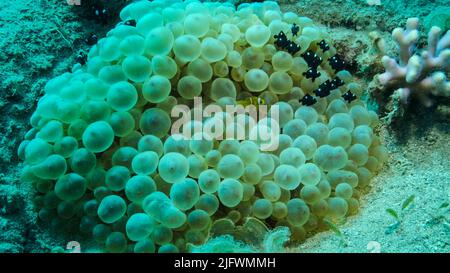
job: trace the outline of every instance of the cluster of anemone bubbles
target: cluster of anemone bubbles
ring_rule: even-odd
[[[340,95],[349,90],[360,97],[362,90],[347,71],[336,73],[346,84],[311,106],[303,106],[299,101],[306,94],[312,94],[319,84],[336,75],[325,61],[336,53],[334,47],[325,53],[318,51],[317,43],[328,36],[310,20],[290,12],[282,13],[275,2],[243,4],[237,8],[227,3],[201,3],[197,1],[157,1],[134,2],[123,9],[120,15],[122,22],[115,27],[89,51],[87,65],[74,65],[71,73],[66,73],[49,81],[30,121],[32,126],[18,150],[19,157],[25,161],[22,182],[32,184],[37,193],[34,200],[40,220],[55,228],[75,231],[95,240],[99,251],[116,252],[189,252],[189,245],[201,245],[211,238],[216,224],[240,225],[250,218],[258,220],[269,227],[286,226],[290,228],[292,242],[301,241],[307,234],[323,227],[325,219],[337,220],[357,212],[359,195],[386,159],[387,153],[372,129],[378,124],[378,117],[358,99],[348,104]],[[250,140],[186,140],[170,135],[172,106],[179,104],[191,105],[195,96],[202,96],[204,105],[216,104],[222,107],[252,97],[262,98],[267,105],[278,105],[280,112],[279,148],[274,151],[261,151],[257,143]],[[301,56],[308,49],[316,52],[325,60],[319,70],[321,77],[313,81],[302,76],[309,66]],[[275,47],[273,35],[284,32],[302,48],[293,56]],[[294,38],[289,30],[294,22],[301,28]],[[122,23],[129,20],[136,20],[136,25]]]

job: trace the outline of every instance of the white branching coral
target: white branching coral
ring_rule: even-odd
[[[416,46],[420,36],[418,29],[419,22],[417,18],[411,18],[407,20],[406,29],[397,28],[393,31],[392,35],[399,46],[399,62],[388,56],[383,56],[382,63],[387,71],[379,76],[379,80],[386,90],[399,90],[399,94],[402,102],[407,103],[411,97],[415,97],[427,107],[432,106],[432,101],[429,95],[450,97],[450,83],[448,79],[448,74],[450,70],[450,32],[448,32],[440,38],[442,31],[440,28],[435,26],[430,29],[428,36],[428,44],[427,49],[420,52],[416,52]]]

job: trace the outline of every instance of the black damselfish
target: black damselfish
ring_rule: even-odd
[[[288,39],[286,35],[283,31],[280,31],[280,33],[276,35],[274,35],[275,41],[275,45],[283,49],[287,48],[287,46],[289,46],[290,41]]]
[[[317,68],[311,68],[309,69],[305,72],[303,74],[307,79],[311,79],[313,83],[314,82],[316,82],[314,81],[322,75],[320,74],[322,73],[318,72]]]
[[[130,26],[136,27],[136,23],[137,24],[135,20],[131,19],[126,21],[125,20],[124,24]]]
[[[300,29],[299,26],[294,23],[291,28],[291,32],[293,36],[297,36]]]
[[[315,94],[320,97],[325,97],[329,95],[331,91],[336,89],[345,84],[339,77],[334,78],[336,79],[331,80],[327,80],[321,84],[319,85],[318,89],[314,91]]]
[[[338,77],[336,77],[336,78],[332,80],[332,84],[336,86],[337,87],[343,86],[345,83]]]
[[[318,97],[322,98],[330,95],[330,90],[326,89],[321,89],[319,86],[319,88],[314,91],[314,92]]]
[[[337,55],[335,55],[329,59],[329,63],[333,70],[335,70],[335,72],[338,72],[345,69],[345,62]]]
[[[98,36],[96,34],[92,33],[91,33],[87,39],[84,41],[89,45],[93,45],[97,43],[98,41]]]
[[[322,62],[323,61],[322,58],[312,51],[310,49],[300,56],[302,56],[303,57],[310,68],[317,68]]]
[[[306,94],[301,100],[302,105],[310,106],[316,103],[317,101],[314,97],[308,94]]]
[[[318,89],[317,89],[313,92],[318,96],[322,98],[322,97],[326,97],[326,96],[330,95],[331,90],[336,89],[332,87],[334,86],[330,80],[328,80],[323,83],[319,85]]]
[[[287,49],[288,53],[290,53],[292,55],[296,54],[297,52],[301,50],[300,46],[291,41],[290,40],[289,44],[286,49]]]
[[[323,40],[318,43],[317,44],[321,49],[324,52],[328,51],[330,48],[330,46],[325,42],[327,41]]]
[[[85,65],[87,61],[88,57],[88,56],[84,51],[80,51],[77,55],[76,57],[76,61],[82,65]]]
[[[357,98],[356,95],[354,95],[351,91],[347,91],[346,93],[341,96],[345,99],[343,100],[345,100],[349,103],[350,103],[356,99]]]

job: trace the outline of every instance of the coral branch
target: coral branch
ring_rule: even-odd
[[[440,38],[442,32],[440,28],[435,26],[430,29],[428,36],[428,44],[427,49],[422,51],[420,55],[415,54],[416,45],[419,39],[418,22],[418,18],[411,18],[407,20],[406,29],[397,28],[393,31],[392,36],[399,46],[399,62],[389,56],[385,56],[381,59],[386,71],[380,75],[378,79],[386,91],[393,91],[399,89],[399,94],[402,102],[407,103],[411,97],[417,98],[426,106],[431,106],[432,102],[429,95],[450,97],[450,83],[448,80],[448,73],[450,70],[450,33],[448,32]]]

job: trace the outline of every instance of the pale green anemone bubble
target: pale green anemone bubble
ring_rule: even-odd
[[[179,253],[179,251],[178,247],[172,244],[167,244],[160,246],[160,248],[158,249],[158,253]]]
[[[207,62],[212,63],[217,62],[224,59],[227,53],[227,49],[224,43],[217,39],[211,38],[212,37],[208,37],[204,39],[203,38],[201,45],[201,57],[207,61]]]
[[[112,144],[114,140],[114,131],[108,123],[104,121],[97,121],[87,126],[85,130],[82,135],[82,141],[84,146],[90,151],[94,153],[99,153],[104,151],[108,149]]]
[[[108,62],[116,60],[120,57],[121,53],[118,49],[119,48],[120,40],[115,37],[109,37],[99,40],[98,45],[99,51],[99,55],[103,60]]]
[[[66,172],[67,168],[66,160],[62,156],[54,154],[55,155],[51,155],[46,159],[42,162],[38,164],[31,167],[32,172],[38,177],[44,179],[57,179],[62,176]]]
[[[129,83],[124,81],[120,81],[111,85],[106,98],[107,103],[111,106],[111,108],[117,111],[127,111],[133,108],[136,104],[138,99],[138,95],[136,90],[134,86]]]
[[[237,91],[235,86],[231,80],[227,78],[217,78],[212,82],[211,89],[211,97],[214,101],[218,101],[221,98],[226,97],[230,97],[234,99],[236,98]]]
[[[161,223],[165,226],[169,228],[174,229],[178,228],[185,224],[187,218],[186,214],[177,208],[173,206],[171,207],[170,207],[166,210],[164,210],[163,215],[161,219]]]
[[[168,208],[172,206],[173,206],[169,198],[165,193],[159,191],[155,191],[146,196],[142,202],[142,207],[145,212],[156,219],[157,221],[161,222],[161,219],[163,211]]]
[[[204,60],[202,59],[194,59],[196,60],[190,62],[187,66],[187,71],[188,75],[190,75],[194,76],[200,80],[203,83],[207,82],[212,78],[213,74],[213,70],[210,64]]]
[[[302,119],[307,125],[310,125],[318,121],[318,116],[317,112],[314,108],[306,106],[302,106],[294,113],[294,117],[298,119]]]
[[[307,127],[305,122],[301,119],[292,119],[285,124],[283,128],[283,134],[285,134],[289,136],[293,139],[294,139],[304,134],[306,130]]]
[[[313,156],[317,148],[317,144],[313,138],[307,135],[302,135],[293,140],[292,147],[296,147],[298,148],[302,151],[304,155],[306,160],[310,160]]]
[[[131,165],[134,172],[138,174],[145,175],[153,174],[156,170],[158,165],[159,158],[158,154],[152,151],[148,151],[137,154],[132,161],[132,165]]]
[[[351,160],[359,166],[363,166],[368,160],[369,155],[369,151],[366,146],[362,144],[357,143],[353,145],[348,149],[348,156],[350,160]]]
[[[81,119],[74,119],[70,124],[67,131],[68,135],[73,137],[78,140],[80,140],[81,139],[84,132],[88,125],[89,124],[85,121]]]
[[[126,233],[129,239],[133,241],[139,241],[147,238],[152,232],[155,227],[156,223],[156,221],[145,213],[136,213],[131,216],[128,220],[126,224]]]
[[[25,161],[30,164],[35,164],[44,161],[51,152],[52,148],[52,146],[45,141],[39,138],[35,138],[29,142],[25,149]]]
[[[187,221],[190,227],[195,230],[203,230],[208,227],[211,221],[211,219],[207,212],[203,210],[199,209],[194,209],[196,210],[191,211],[188,216]]]
[[[300,197],[308,204],[314,204],[319,201],[321,200],[321,194],[320,190],[316,186],[310,185],[306,185],[301,189],[300,193]]]
[[[175,39],[173,46],[173,50],[176,57],[185,62],[188,62],[193,61],[199,57],[201,53],[201,44],[200,40],[196,37],[192,35],[182,35]]]
[[[273,55],[271,60],[272,62],[273,69],[276,71],[284,71],[284,72],[288,71],[292,68],[293,64],[293,56],[288,53],[284,51],[279,51],[274,54]]]
[[[290,165],[282,164],[275,169],[274,177],[274,181],[282,188],[288,190],[293,190],[297,188],[300,184],[300,175],[299,170],[295,167]]]
[[[63,176],[58,179],[55,185],[55,193],[57,197],[65,201],[74,201],[80,199],[84,194],[86,190],[86,179],[83,177],[75,173],[70,173]]]
[[[253,215],[257,218],[262,219],[266,219],[272,215],[273,209],[272,203],[269,200],[265,199],[257,199],[253,204],[252,209]]]
[[[142,36],[147,37],[151,31],[163,26],[163,18],[161,14],[155,12],[151,12],[144,15],[140,18],[137,21],[136,28],[137,30]]]
[[[370,125],[371,121],[371,119],[368,109],[361,105],[354,105],[350,110],[350,114],[354,121],[355,125],[355,126],[364,125]]]
[[[158,167],[158,172],[161,177],[165,181],[169,183],[175,183],[183,181],[187,176],[189,172],[189,163],[186,157],[179,153],[170,152],[166,154],[160,159]]]
[[[283,150],[280,154],[280,163],[283,164],[291,165],[295,167],[299,167],[305,163],[306,159],[301,149],[294,147],[290,147],[288,148]]]
[[[98,208],[98,215],[101,220],[106,223],[109,224],[113,223],[117,221],[125,214],[127,206],[124,200],[120,196],[114,195],[109,195],[102,199],[102,200]]]
[[[208,168],[204,158],[202,156],[193,154],[188,157],[189,167],[189,176],[193,178],[198,178],[200,174]]]
[[[237,179],[241,177],[243,175],[244,171],[244,164],[241,159],[241,158],[233,154],[227,154],[221,158],[217,166],[217,170],[220,176],[224,178],[232,178]]]
[[[64,219],[69,219],[74,216],[76,212],[75,206],[76,205],[72,202],[63,201],[59,203],[57,207],[57,212],[58,216]]]
[[[247,140],[245,140],[240,143],[238,154],[238,155],[246,165],[247,164],[255,163],[258,161],[259,155],[260,154],[259,147],[255,142]]]
[[[197,78],[193,76],[188,75],[181,78],[178,82],[177,87],[177,91],[181,97],[182,97],[186,99],[192,99],[201,95],[202,89],[202,85],[201,81]]]
[[[142,36],[138,35],[131,35],[126,37],[120,42],[119,49],[125,56],[139,55],[143,55],[141,54],[144,53],[145,45],[145,40]]]
[[[268,180],[266,180],[259,184],[259,189],[261,193],[262,193],[264,198],[272,202],[278,201],[280,199],[281,195],[281,187],[276,183],[272,181]]]
[[[97,215],[97,211],[99,203],[97,200],[93,199],[92,199],[83,204],[83,211],[87,216],[92,217],[96,217]]]
[[[331,129],[338,127],[341,127],[346,129],[351,132],[354,128],[354,123],[352,118],[349,114],[345,113],[337,113],[332,116],[328,124],[328,128]]]
[[[333,218],[341,218],[345,216],[347,214],[348,210],[348,204],[345,199],[338,197],[333,197],[328,199],[328,211],[327,215]]]
[[[305,185],[315,185],[319,183],[321,179],[321,171],[318,166],[312,163],[307,163],[301,166],[300,165],[299,171],[301,178],[301,183]]]
[[[270,29],[266,26],[262,24],[258,24],[260,25],[254,25],[247,29],[245,33],[245,37],[248,42],[249,42],[251,46],[256,47],[261,47],[268,42],[271,36],[271,34]]]
[[[275,165],[274,160],[270,154],[262,153],[261,153],[256,163],[261,169],[264,176],[272,173],[275,168]]]
[[[238,155],[239,150],[240,148],[240,144],[238,140],[234,139],[224,139],[226,140],[222,140],[219,144],[218,150],[222,155],[233,154]]]
[[[115,112],[111,114],[108,121],[112,128],[116,136],[121,137],[123,137],[129,134],[134,130],[135,126],[135,120],[132,115],[128,112],[126,112],[120,111],[122,112]]]
[[[202,210],[208,213],[209,216],[212,216],[218,209],[220,204],[218,199],[215,195],[211,194],[203,194],[201,195],[200,195],[199,199],[195,205],[195,208],[198,209]]]
[[[337,185],[335,191],[336,196],[339,197],[346,199],[350,199],[352,197],[353,193],[353,188],[350,184],[346,183],[341,183]]]
[[[139,126],[143,134],[148,135],[153,135],[157,137],[162,137],[166,135],[169,131],[171,126],[171,120],[168,114],[162,110],[156,108],[152,108],[145,111],[142,115],[139,122]]]
[[[290,77],[288,73],[280,71],[276,71],[271,74],[269,80],[269,90],[276,94],[281,95],[289,93],[290,91],[293,87],[293,81],[291,77]]]
[[[101,80],[107,84],[111,85],[120,82],[128,80],[123,72],[122,67],[121,65],[111,65],[109,66],[105,66],[100,69],[98,73],[98,76],[100,80]]]
[[[134,252],[137,253],[154,253],[156,249],[154,242],[150,239],[146,238],[148,239],[144,239],[137,242],[134,247]]]
[[[287,203],[287,213],[288,211],[287,218],[288,222],[295,226],[301,226],[305,224],[308,220],[310,215],[310,211],[308,205],[302,200],[298,198],[290,199]]]
[[[126,75],[129,80],[136,82],[144,82],[147,77],[151,74],[151,63],[149,59],[143,56],[137,55],[132,55],[125,58],[122,63],[122,67],[125,75]]]
[[[339,183],[343,183],[344,182],[349,184],[353,186],[351,187],[356,187],[358,184],[358,178],[357,174],[351,171],[343,170],[335,170],[328,172],[328,173],[326,178],[332,188],[335,188]]]
[[[193,135],[193,139],[189,141],[189,147],[192,153],[204,156],[210,151],[212,150],[214,144],[212,140],[207,139],[203,137],[203,133],[197,133]]]
[[[171,89],[171,85],[170,81],[166,78],[162,76],[156,75],[154,75],[144,83],[142,90],[142,94],[145,99],[146,100],[152,103],[159,103],[163,101],[169,96]]]
[[[371,145],[373,137],[373,129],[365,125],[361,125],[354,128],[354,129],[352,133],[352,142],[353,144],[358,143],[365,145],[367,148]]]
[[[138,154],[138,152],[135,148],[128,146],[123,146],[116,150],[113,154],[111,160],[112,165],[117,166],[117,165],[127,167],[125,168],[131,169],[132,161],[134,157]]]
[[[292,142],[293,142],[292,138],[288,135],[284,134],[279,134],[278,137],[278,146],[276,150],[274,151],[273,152],[274,155],[280,155],[280,153],[286,149],[287,149],[292,146]]]
[[[151,239],[155,244],[162,245],[169,243],[173,240],[173,234],[172,229],[169,228],[163,225],[156,225],[152,232],[150,236]]]
[[[242,177],[243,180],[248,183],[254,185],[258,184],[261,181],[262,177],[262,171],[260,167],[256,164],[248,164],[244,169],[244,173]]]
[[[168,79],[172,79],[177,73],[178,68],[176,62],[171,58],[167,56],[163,55],[157,55],[152,57],[151,64],[151,68],[154,75],[157,75],[162,76]]]
[[[83,119],[87,122],[90,123],[97,121],[104,120],[108,120],[111,114],[111,109],[107,103],[105,101],[101,100],[96,100],[92,101],[87,102],[81,107],[80,116]]]
[[[157,27],[150,31],[146,38],[145,45],[145,53],[152,55],[167,55],[171,50],[174,43],[174,37],[172,32],[169,28],[165,27]]]
[[[199,13],[194,13],[186,16],[184,22],[184,28],[186,33],[198,37],[202,37],[206,35],[210,28],[209,19],[206,15]]]
[[[127,240],[125,236],[122,232],[112,232],[107,238],[105,243],[105,247],[108,252],[113,253],[122,253],[126,251],[128,246],[128,244]]]
[[[272,216],[277,219],[282,219],[286,217],[288,213],[287,205],[285,203],[281,202],[275,202],[273,205],[273,207]]]
[[[210,150],[205,156],[205,160],[209,167],[216,167],[220,160],[222,155],[221,154],[218,150]]]
[[[337,127],[332,129],[331,129],[328,134],[328,144],[332,146],[342,146],[340,147],[346,148],[350,146],[352,141],[351,132],[346,129],[341,127]]]
[[[141,137],[138,143],[138,151],[140,152],[151,151],[155,152],[158,156],[159,158],[163,153],[163,144],[161,140],[157,137],[153,135],[146,135],[142,137]]]
[[[52,120],[45,124],[36,135],[39,138],[43,139],[48,142],[55,142],[59,140],[63,137],[64,132],[63,131],[63,126],[61,122],[54,120]]]
[[[218,194],[219,199],[222,204],[227,207],[234,207],[238,205],[242,200],[243,196],[243,186],[238,180],[230,178],[227,178],[222,181],[219,185]]]
[[[79,174],[84,175],[88,173],[92,170],[93,170],[96,165],[97,161],[95,154],[85,148],[81,148],[77,150],[73,152],[73,154],[69,161],[71,169],[75,172]]]
[[[164,152],[165,154],[173,152],[175,153],[179,153],[187,157],[191,154],[189,150],[189,142],[186,138],[181,135],[170,135],[166,140],[164,143]]]
[[[307,127],[306,131],[306,135],[307,135],[314,139],[317,145],[317,146],[321,146],[327,143],[328,141],[329,128],[325,124],[321,123],[315,123]]]
[[[127,182],[130,178],[130,173],[129,169],[123,166],[114,166],[111,168],[106,172],[105,183],[108,188],[113,191],[120,191],[124,189]]]
[[[315,164],[325,171],[330,171],[340,169],[346,165],[348,160],[348,156],[346,152],[343,148],[339,146],[337,147],[333,147],[329,145],[322,145],[315,152],[313,160]]]
[[[198,185],[195,180],[186,177],[183,181],[173,184],[170,190],[170,198],[175,206],[179,209],[184,211],[188,210],[194,206],[197,202],[199,198],[200,193]]]

